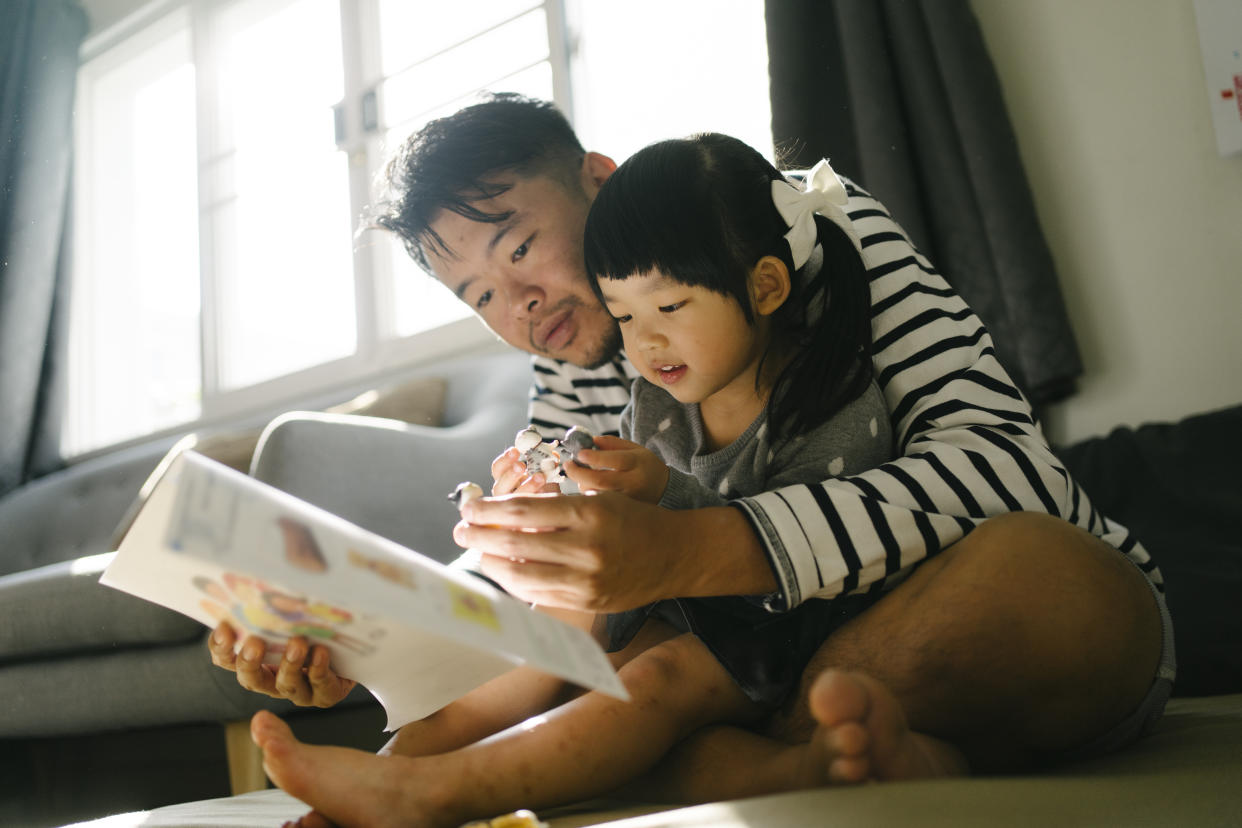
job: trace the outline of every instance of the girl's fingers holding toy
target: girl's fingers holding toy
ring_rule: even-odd
[[[516,449],[510,448],[494,459],[491,466],[491,471],[494,482],[492,489],[492,494],[498,496],[512,493],[518,491],[527,477],[527,471],[525,466],[520,460]]]
[[[616,472],[608,469],[576,464],[568,464],[565,468],[566,475],[577,484],[581,491],[624,491],[624,483],[619,477]]]
[[[583,452],[605,452],[630,450],[643,448],[641,445],[615,436],[603,435],[594,439],[594,449],[583,449]]]
[[[547,482],[545,474],[538,472],[524,477],[514,490],[510,493],[521,494],[560,493],[560,489],[556,484]]]

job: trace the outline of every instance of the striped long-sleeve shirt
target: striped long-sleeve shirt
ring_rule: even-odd
[[[780,588],[768,605],[778,611],[806,600],[895,585],[915,564],[951,545],[989,517],[1013,511],[1036,511],[1057,515],[1105,540],[1131,558],[1159,588],[1162,581],[1147,553],[1126,529],[1100,514],[1049,447],[1025,399],[996,359],[992,341],[982,322],[912,244],[881,203],[847,181],[848,213],[860,236],[870,282],[874,371],[890,411],[896,459],[859,474],[780,489],[733,501],[752,521],[767,551]],[[635,373],[622,356],[593,371],[537,356],[530,418],[548,435],[580,423],[596,433],[616,433]]]

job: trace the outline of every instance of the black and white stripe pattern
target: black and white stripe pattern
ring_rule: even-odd
[[[735,501],[758,529],[781,585],[770,606],[778,611],[806,600],[892,586],[917,563],[956,542],[986,518],[1011,511],[1037,511],[1057,515],[1097,535],[1133,559],[1159,588],[1162,582],[1146,551],[1120,526],[1102,517],[1051,451],[1026,401],[995,357],[992,340],[979,319],[912,244],[878,201],[846,180],[850,199],[847,210],[860,235],[871,285],[874,374],[890,409],[897,458],[859,475],[784,488]],[[635,371],[621,357],[594,371],[537,357],[530,418],[546,435],[558,436],[571,425],[581,424],[600,434],[616,434]]]
[[[760,529],[781,584],[781,602],[775,608],[793,606],[810,597],[826,598],[863,589],[881,589],[915,564],[954,543],[988,517],[1011,511],[1037,511],[1058,515],[1103,538],[1138,563],[1158,586],[1161,580],[1142,547],[1124,529],[1099,515],[1050,449],[1025,400],[997,360],[990,336],[976,315],[915,248],[881,204],[850,183],[848,211],[860,235],[871,284],[874,372],[890,409],[898,458],[860,475],[761,494],[738,502]]]
[[[561,439],[573,425],[583,426],[596,435],[618,435],[621,413],[629,402],[632,382],[638,375],[623,355],[619,355],[599,368],[587,370],[568,363],[537,356],[532,358],[533,379],[528,418],[546,439]]]

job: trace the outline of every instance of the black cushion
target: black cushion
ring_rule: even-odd
[[[1057,451],[1101,512],[1128,527],[1151,554],[1164,576],[1167,601],[1173,618],[1178,665],[1175,695],[1188,696],[1242,692],[1242,488],[1242,405],[1191,417],[1176,423],[1144,425],[1136,429],[1119,428],[1104,437],[1090,439]]]

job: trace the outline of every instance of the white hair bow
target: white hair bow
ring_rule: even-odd
[[[800,190],[783,180],[773,180],[771,185],[773,202],[790,229],[785,236],[790,246],[795,269],[800,269],[809,259],[818,237],[813,216],[818,213],[829,219],[845,231],[861,256],[862,246],[856,231],[844,208],[848,201],[848,195],[842,183],[825,158],[815,165],[806,177],[804,189]]]

